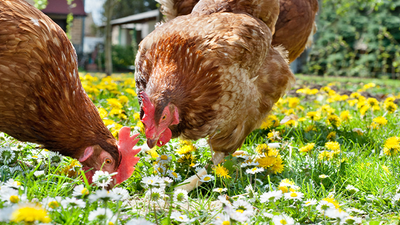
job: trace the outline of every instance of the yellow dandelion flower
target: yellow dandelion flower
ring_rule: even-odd
[[[153,148],[147,151],[147,153],[153,158],[158,158],[159,156],[159,155],[156,150],[156,148]]]
[[[373,98],[368,98],[367,101],[368,104],[372,107],[379,105],[379,103],[377,99]]]
[[[358,99],[361,95],[361,94],[357,92],[353,92],[350,96],[350,98],[353,98]]]
[[[354,100],[348,100],[347,103],[352,107],[358,103],[358,100],[356,99],[352,99]]]
[[[229,174],[229,170],[223,166],[219,164],[215,167],[214,166],[214,170],[217,176],[225,178],[231,178],[231,176]]]
[[[130,88],[126,88],[128,89],[125,89],[125,92],[133,96],[137,96],[136,91]]]
[[[137,112],[133,114],[133,118],[135,121],[140,119],[140,113]]]
[[[316,143],[309,143],[305,146],[300,148],[299,151],[302,152],[309,152],[314,148],[315,144]]]
[[[280,139],[281,139],[280,136],[280,132],[278,131],[273,130],[267,134],[268,138],[272,141],[276,141]]]
[[[144,125],[140,120],[136,123],[136,127],[138,127],[140,131],[140,132],[144,133],[145,131]]]
[[[341,120],[345,121],[349,121],[351,119],[351,115],[349,110],[344,110],[346,111],[342,111],[340,114],[340,116]]]
[[[258,166],[265,168],[271,167],[272,166],[276,163],[277,159],[276,157],[265,156],[263,157],[259,157],[255,159],[257,160],[254,160],[260,164]]]
[[[309,112],[306,114],[307,118],[311,119],[312,121],[316,121],[320,119],[319,113],[314,111],[315,112]]]
[[[118,95],[118,99],[122,105],[125,105],[129,100],[129,98],[128,97],[124,95],[120,95],[119,97]]]
[[[333,154],[332,152],[324,151],[323,151],[318,155],[318,159],[322,161],[328,161],[332,159],[333,158]]]
[[[309,126],[305,128],[305,132],[316,131],[317,131],[317,129],[315,125],[309,125]]]
[[[298,119],[298,122],[303,122],[307,120],[305,117],[302,117]]]
[[[369,84],[365,84],[363,87],[364,91],[365,90],[375,87],[377,85],[374,83],[367,83]]]
[[[387,102],[387,103],[385,102],[384,106],[386,111],[388,111],[390,113],[394,113],[397,109],[398,108],[397,104],[396,104],[392,102]]]
[[[263,129],[267,129],[279,126],[280,124],[279,118],[277,116],[273,115],[268,115],[264,120],[260,128]]]
[[[284,169],[284,166],[283,161],[280,155],[278,155],[277,159],[276,157],[276,162],[274,163],[272,167],[270,167],[271,171],[275,174],[280,173],[282,173]]]
[[[123,108],[123,107],[119,100],[114,98],[109,98],[111,99],[107,99],[107,101],[111,108],[115,108],[119,109]]]
[[[300,99],[296,97],[294,97],[286,99],[288,100],[288,106],[291,108],[296,108],[296,106],[300,104]]]
[[[295,120],[291,119],[292,120],[288,120],[285,124],[284,122],[285,126],[292,127],[296,127],[297,126],[297,122]]]
[[[364,105],[364,106],[360,108],[360,113],[363,117],[365,115],[367,111],[370,107],[369,105]]]
[[[386,125],[388,121],[387,120],[385,117],[381,116],[379,117],[377,117],[373,119],[373,123],[374,122],[380,126]]]
[[[340,149],[340,144],[337,142],[326,142],[325,145],[326,148],[330,150],[335,151]]]
[[[191,144],[189,145],[185,145],[180,148],[177,150],[176,151],[177,154],[186,154],[192,152],[196,150],[196,147]]]
[[[329,115],[327,119],[328,123],[332,125],[333,127],[337,127],[340,126],[341,121],[339,117],[336,115]]]
[[[51,222],[51,220],[47,213],[48,212],[39,205],[23,205],[21,206],[20,206],[12,212],[11,217],[11,221],[14,222],[24,222],[28,224],[31,224],[35,222],[35,221],[39,221],[43,223],[47,223]]]
[[[336,138],[336,132],[331,132],[327,135],[327,139],[329,140],[332,140]]]
[[[395,155],[397,155],[400,150],[400,138],[395,136],[393,137],[391,137],[386,140],[384,146],[383,151],[386,155],[390,156]]]

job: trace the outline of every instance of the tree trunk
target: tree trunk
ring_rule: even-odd
[[[104,3],[106,4],[105,10],[106,22],[105,33],[106,37],[105,42],[105,72],[109,77],[112,73],[112,34],[111,25],[112,7],[114,6],[113,1],[115,0],[108,0]]]

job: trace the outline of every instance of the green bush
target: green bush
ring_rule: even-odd
[[[395,1],[391,2],[387,1],[383,1],[377,8],[370,5],[356,4],[350,4],[345,12],[338,12],[338,4],[334,1],[323,1],[319,13],[317,20],[318,28],[317,38],[310,54],[310,60],[308,64],[308,72],[312,74],[316,74],[320,75],[324,74],[331,75],[363,77],[379,77],[385,75],[394,78],[400,78],[400,31],[399,27],[400,21],[400,1]]]

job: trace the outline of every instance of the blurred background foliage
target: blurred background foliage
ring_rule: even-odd
[[[394,79],[400,79],[400,1],[376,0],[341,0],[337,1],[325,0],[320,3],[320,9],[317,18],[316,18],[318,29],[314,43],[309,55],[309,59],[306,73],[310,74],[343,76],[366,77],[380,77],[384,76]]]

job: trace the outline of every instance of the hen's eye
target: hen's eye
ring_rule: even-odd
[[[166,115],[165,114],[162,118],[162,120],[165,120],[166,119]]]
[[[106,160],[105,158],[105,163],[107,164],[111,164],[111,159],[107,158]]]

